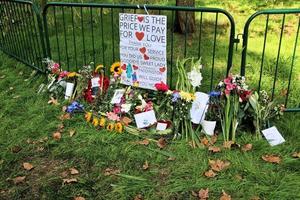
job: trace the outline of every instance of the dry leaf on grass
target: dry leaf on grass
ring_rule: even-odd
[[[300,158],[300,152],[294,152],[292,155],[292,157],[296,158]]]
[[[64,113],[66,114],[63,114],[58,118],[63,121],[64,120],[71,119],[71,115],[68,113]]]
[[[210,142],[212,145],[216,143],[217,141],[218,136],[217,135],[213,135],[210,140]]]
[[[210,144],[209,145],[209,140],[205,137],[201,139],[201,144],[203,144],[205,146],[209,146]]]
[[[144,170],[147,170],[149,168],[149,164],[148,161],[145,161],[145,162],[142,167],[143,167]]]
[[[223,146],[223,147],[227,149],[231,149],[231,148],[234,143],[233,141],[224,141]]]
[[[79,174],[79,171],[75,168],[70,168],[69,170],[71,175],[75,175]]]
[[[227,194],[223,189],[222,191],[222,197],[221,195],[220,200],[231,200],[231,196]]]
[[[52,96],[48,102],[48,104],[59,105],[58,100],[53,98]]]
[[[209,194],[207,193],[209,193],[209,189],[207,188],[205,189],[200,189],[199,193],[198,191],[198,196],[200,200],[207,200],[209,198]]]
[[[104,171],[104,176],[109,176],[119,174],[121,171],[118,169],[106,168]]]
[[[27,162],[23,163],[23,168],[28,171],[32,170],[34,167],[33,165]]]
[[[209,164],[212,169],[213,170],[217,172],[218,172],[226,168],[230,165],[230,162],[228,161],[223,161],[218,159],[216,160],[209,160]]]
[[[149,145],[149,140],[147,139],[145,139],[141,141],[137,141],[136,143],[142,145],[147,145],[145,146]]]
[[[174,157],[170,157],[166,160],[171,161],[173,161],[177,159]]]
[[[61,133],[59,132],[54,132],[56,133],[52,133],[54,134],[52,135],[54,140],[58,141],[59,140],[61,139]]]
[[[26,178],[26,176],[19,176],[15,178],[14,177],[13,182],[15,184],[19,184],[24,182]]]
[[[70,129],[72,130],[69,130],[69,134],[71,138],[72,137],[75,135],[76,131],[74,129]]]
[[[221,151],[220,147],[212,146],[211,146],[207,149],[210,151],[214,153],[221,152]]]
[[[276,163],[279,164],[281,160],[281,158],[279,156],[275,155],[263,155],[262,158],[264,161],[272,163]]]
[[[163,138],[160,138],[157,142],[157,146],[161,149],[163,149],[166,145],[167,144],[165,138],[161,137]]]
[[[252,150],[253,145],[249,143],[250,144],[246,144],[242,147],[242,151],[244,151],[244,152]]]
[[[21,151],[23,149],[19,146],[13,146],[11,149],[11,150],[13,153],[17,153]]]
[[[210,178],[216,177],[215,176],[218,174],[216,173],[212,170],[211,169],[207,171],[203,174],[207,177]]]
[[[59,124],[57,127],[57,131],[60,132],[62,132],[64,128],[64,125],[63,124]]]
[[[79,181],[75,178],[70,178],[72,179],[63,179],[63,183],[66,184],[76,183]]]
[[[134,199],[135,200],[143,200],[143,196],[140,194],[139,194],[135,196]]]
[[[74,197],[74,200],[85,200],[85,198],[80,196],[78,197]]]
[[[131,119],[127,117],[123,117],[122,119],[121,117],[121,122],[125,124],[127,126],[133,121]]]

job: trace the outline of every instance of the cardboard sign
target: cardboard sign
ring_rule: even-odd
[[[167,61],[166,57],[167,37],[166,35],[167,31],[167,17],[159,15],[145,15],[137,14],[119,13],[120,41],[120,53],[121,67],[123,71],[121,77],[121,83],[138,87],[155,90],[154,84],[162,82],[167,83]]]
[[[111,104],[118,104],[120,103],[123,96],[125,92],[125,89],[116,89],[113,97],[111,101]]]
[[[200,92],[196,92],[195,94],[196,98],[193,102],[192,107],[190,111],[191,121],[196,124],[198,124],[205,119],[205,114],[208,108],[209,95],[205,93]]]
[[[271,146],[274,146],[282,143],[286,141],[285,140],[275,126],[272,127],[261,131]]]
[[[134,115],[135,120],[138,128],[145,128],[150,126],[156,123],[157,122],[156,118],[155,113],[152,109],[151,111],[144,112],[137,114]]]

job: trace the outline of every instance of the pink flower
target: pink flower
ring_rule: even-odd
[[[225,89],[225,94],[226,96],[230,95],[230,90]]]
[[[153,110],[153,104],[150,100],[148,103],[147,101],[147,104],[144,109],[145,112]]]
[[[117,114],[121,113],[121,108],[119,106],[115,106],[113,109],[113,111],[116,115]]]
[[[107,113],[107,117],[109,120],[116,121],[120,121],[120,117],[116,114],[113,112],[107,112],[106,115]]]
[[[237,85],[233,84],[230,83],[226,85],[226,90],[229,90],[230,91],[236,88],[236,86]]]
[[[231,84],[232,80],[232,77],[230,76],[228,77],[225,79],[224,78],[224,82],[227,86],[227,84]]]
[[[169,89],[168,85],[161,81],[161,83],[157,83],[154,85],[157,90],[160,91],[165,92],[169,90]]]

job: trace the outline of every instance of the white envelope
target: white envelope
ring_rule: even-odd
[[[135,120],[138,128],[145,128],[150,126],[156,123],[157,121],[155,114],[156,113],[152,110],[150,111],[144,112],[137,114],[134,115]]]
[[[191,121],[196,124],[198,124],[205,119],[205,114],[208,108],[209,95],[205,93],[201,92],[196,92],[195,94],[196,98],[193,103],[190,111]]]
[[[261,131],[271,146],[274,146],[282,143],[286,141],[285,140],[275,126],[272,127]]]

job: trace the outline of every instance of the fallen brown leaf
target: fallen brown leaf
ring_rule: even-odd
[[[48,102],[48,104],[59,105],[58,100],[53,98],[52,96]]]
[[[69,170],[71,175],[75,175],[79,174],[79,171],[75,168],[70,168]]]
[[[26,178],[26,176],[19,176],[15,178],[14,177],[13,182],[15,184],[19,184],[24,182]]]
[[[300,158],[300,152],[294,152],[292,155],[292,157],[296,158]]]
[[[170,157],[169,156],[168,161],[173,161],[177,159],[174,157]]]
[[[216,177],[215,176],[218,174],[216,173],[212,170],[211,169],[207,171],[203,174],[207,177],[210,178]]]
[[[161,137],[163,138],[160,138],[157,142],[157,146],[161,149],[163,149],[166,145],[167,144],[165,138]]]
[[[107,176],[119,174],[121,171],[118,169],[106,168],[104,171],[104,176]]]
[[[210,151],[214,153],[221,152],[221,151],[220,147],[212,146],[211,146],[207,149]]]
[[[209,160],[209,164],[212,169],[213,170],[217,172],[218,172],[226,168],[230,165],[230,162],[228,161],[223,161],[218,159],[216,160]]]
[[[17,153],[21,151],[23,149],[19,146],[13,146],[11,149],[11,150],[13,153]]]
[[[74,197],[74,200],[85,200],[85,198],[80,196],[78,197]]]
[[[67,108],[67,106],[63,106],[62,108],[62,112],[66,112]]]
[[[131,119],[127,117],[123,117],[121,120],[122,124],[123,122],[125,126],[127,126],[133,121]]]
[[[253,145],[249,143],[250,144],[246,144],[242,147],[242,151],[244,151],[244,152],[252,150]]]
[[[217,135],[213,135],[210,140],[210,142],[212,145],[216,143],[217,141],[218,136]]]
[[[276,163],[279,164],[281,160],[281,158],[279,156],[275,155],[263,155],[262,158],[264,161],[272,163]]]
[[[143,164],[143,169],[146,170],[149,168],[149,164],[148,161],[144,161],[146,162]]]
[[[227,149],[231,149],[231,146],[235,143],[232,141],[225,141],[224,140],[223,147]]]
[[[205,137],[201,139],[201,143],[205,146],[209,146],[210,144],[209,145],[209,140]]]
[[[145,139],[141,141],[137,141],[136,143],[142,145],[147,145],[145,146],[149,145],[149,140],[147,139]]]
[[[209,198],[209,194],[207,193],[209,193],[209,189],[207,188],[205,189],[200,189],[199,193],[198,191],[198,196],[200,200],[207,200]]]
[[[61,121],[69,119],[71,119],[71,115],[68,113],[64,113],[66,114],[62,114],[59,118]]]
[[[71,138],[72,137],[75,135],[76,131],[74,129],[70,129],[72,130],[69,130],[69,134]]]
[[[143,200],[143,196],[140,194],[139,194],[133,198],[135,199],[133,200]]]
[[[54,132],[56,133],[52,133],[54,134],[52,135],[54,140],[58,140],[57,141],[61,139],[61,133],[59,132]]]
[[[23,163],[23,168],[28,171],[32,170],[34,167],[33,165],[27,162]]]
[[[76,183],[79,181],[75,178],[70,178],[72,179],[63,179],[63,183],[66,184]]]
[[[223,189],[222,191],[222,197],[221,195],[220,200],[231,200],[231,196],[227,194]]]

